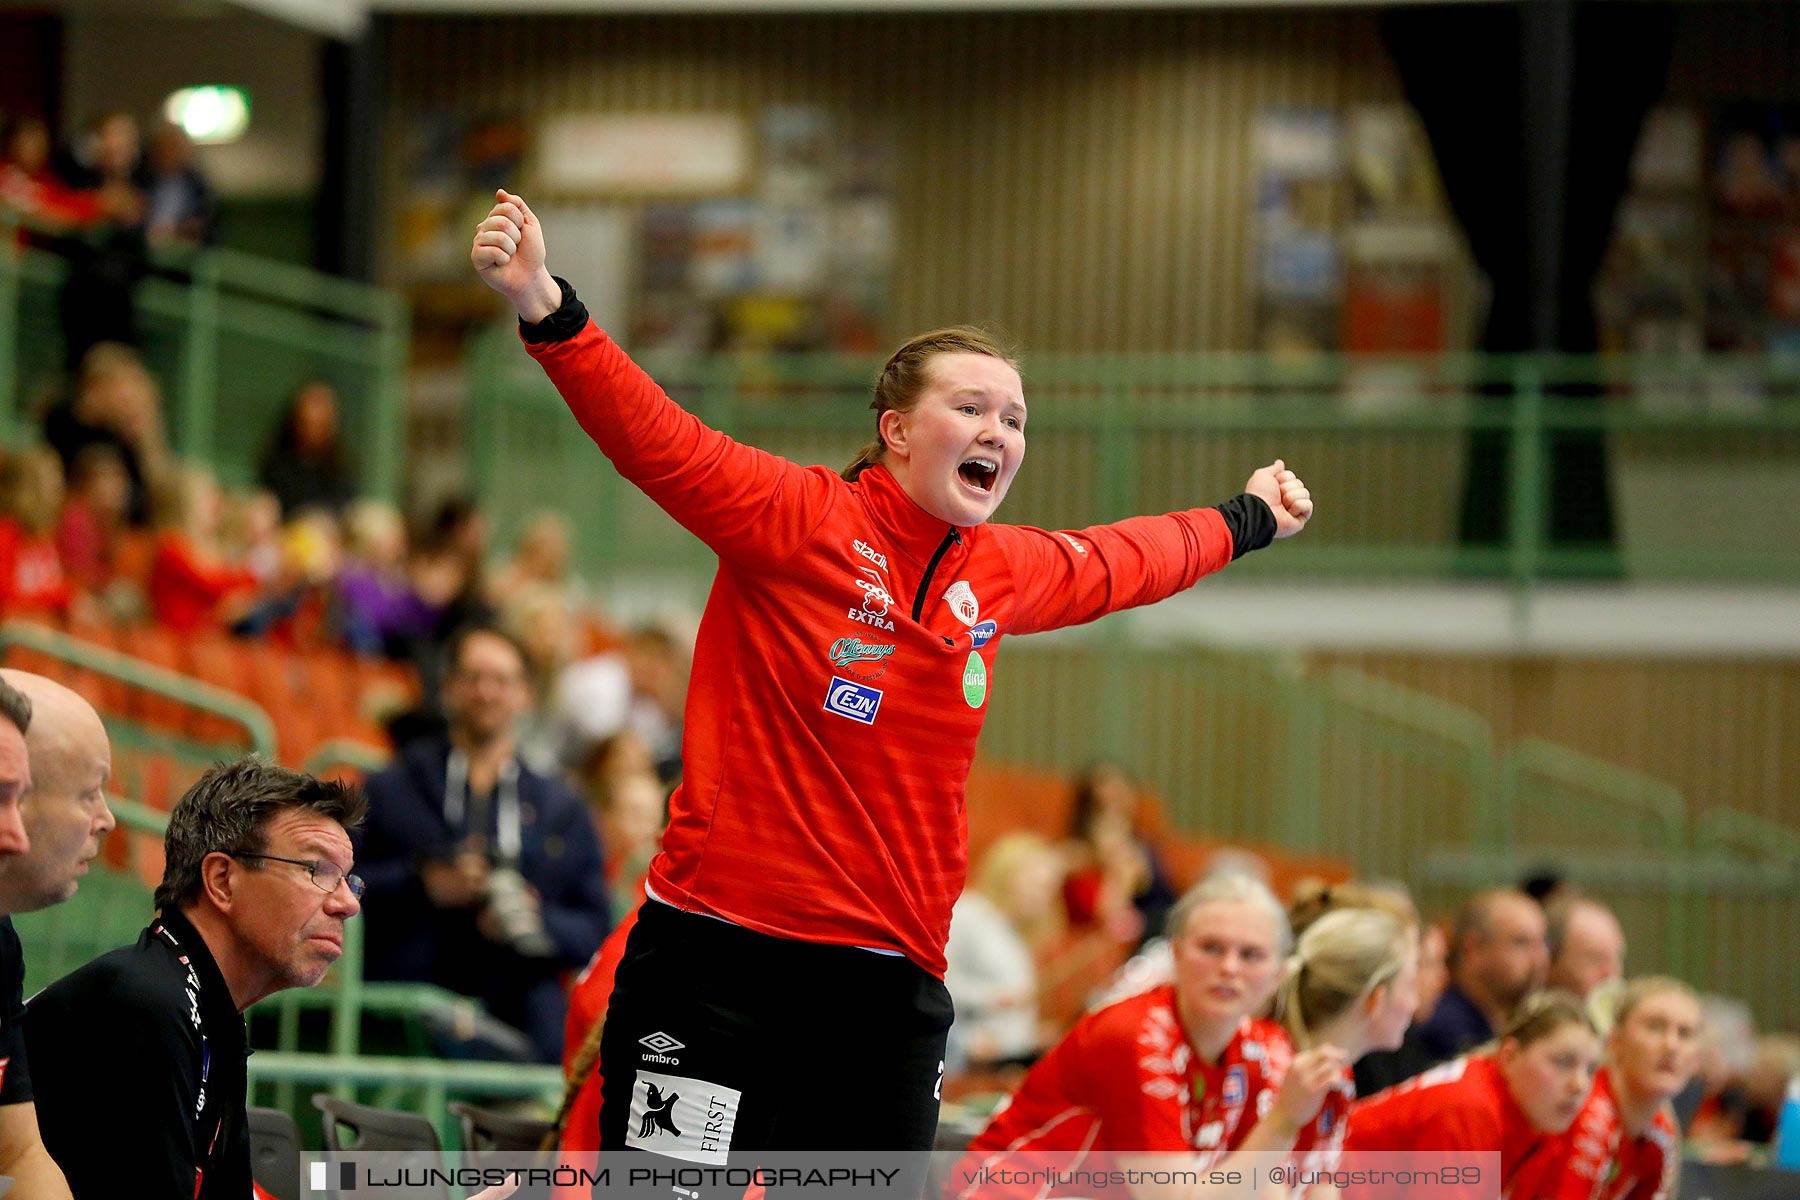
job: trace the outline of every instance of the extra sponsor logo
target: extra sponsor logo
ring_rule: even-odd
[[[970,630],[971,643],[976,649],[984,646],[997,635],[997,623],[991,619],[977,623]]]
[[[833,666],[865,682],[872,682],[882,677],[887,669],[885,661],[895,653],[896,645],[867,643],[856,637],[839,638],[830,648],[828,655]],[[880,664],[872,669],[860,668],[856,665],[865,663]]]
[[[884,691],[849,680],[834,676],[830,683],[824,705],[827,711],[865,725],[874,725],[883,697]]]
[[[685,1044],[664,1032],[659,1031],[639,1039],[639,1043],[651,1052],[642,1054],[640,1060],[665,1065],[679,1065],[679,1059],[672,1056],[673,1052],[685,1048]]]
[[[986,667],[978,652],[971,651],[962,676],[962,685],[963,697],[970,708],[979,709],[985,701],[988,689],[988,675]]]
[[[888,618],[889,607],[894,601],[883,575],[872,566],[858,568],[861,577],[853,580],[854,584],[862,593],[862,599],[858,607],[850,609],[847,614],[851,619],[891,632],[895,629],[892,620]]]
[[[964,580],[954,581],[942,596],[949,605],[954,615],[967,626],[974,626],[979,619],[979,602],[968,582]]]
[[[700,1079],[637,1071],[626,1132],[626,1145],[693,1162],[726,1164],[742,1092]]]

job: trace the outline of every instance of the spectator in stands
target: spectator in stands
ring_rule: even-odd
[[[39,614],[65,615],[75,608],[91,608],[91,604],[64,572],[55,533],[64,490],[61,470],[53,453],[35,450],[12,456],[0,470],[0,612],[7,616]]]
[[[594,801],[596,831],[605,850],[605,875],[613,913],[621,914],[636,906],[650,861],[658,849],[667,817],[667,801],[663,787],[647,767],[610,782]]]
[[[25,1011],[23,950],[11,920],[11,911],[0,892],[0,1020],[0,1173],[23,1185],[21,1195],[55,1197],[69,1195],[62,1174],[48,1152],[42,1139],[22,1023]],[[2,872],[30,849],[22,802],[33,786],[26,741],[33,717],[31,701],[10,684],[0,680],[0,865]]]
[[[490,583],[491,592],[497,604],[503,605],[520,588],[532,585],[547,586],[564,592],[568,586],[570,542],[567,520],[562,514],[541,509],[528,516],[520,533],[511,558],[495,572]]]
[[[1443,926],[1435,921],[1422,925],[1420,936],[1420,955],[1419,1006],[1415,1014],[1415,1021],[1425,1021],[1434,1010],[1449,982],[1448,957],[1448,936]]]
[[[364,799],[352,789],[247,758],[208,769],[173,809],[166,837],[164,875],[154,897],[159,913],[135,944],[107,953],[51,985],[31,1002],[25,1028],[45,1142],[80,1200],[128,1194],[165,1200],[234,1200],[251,1194],[250,1146],[246,1118],[246,1036],[242,1013],[258,1000],[282,989],[315,985],[341,954],[345,922],[358,912],[361,883],[353,874],[349,835],[363,815]]]
[[[27,115],[9,119],[0,138],[0,204],[37,228],[35,233],[22,232],[22,241],[41,242],[44,234],[53,234],[86,227],[106,215],[99,195],[71,188],[58,177],[51,167],[52,136],[49,127],[40,117]]]
[[[335,621],[336,580],[341,564],[341,543],[337,520],[321,509],[308,509],[299,514],[279,530],[277,570],[272,578],[258,587],[258,599],[250,609],[231,624],[231,632],[240,637],[268,637],[276,643],[297,650],[319,649],[337,640]]]
[[[1743,1139],[1748,1103],[1744,1083],[1756,1059],[1757,1042],[1755,1024],[1748,1005],[1738,999],[1710,995],[1703,997],[1697,1093],[1685,1107],[1679,1098],[1674,1106],[1684,1115],[1686,1136],[1700,1158],[1713,1162],[1742,1162],[1749,1154],[1749,1144]]]
[[[194,162],[193,144],[181,126],[166,122],[158,125],[151,135],[149,149],[134,178],[134,184],[146,199],[145,233],[152,245],[185,244],[195,246],[211,243],[215,235],[216,205],[212,188]]]
[[[441,502],[412,539],[408,571],[415,592],[438,613],[436,627],[411,650],[418,667],[424,692],[424,709],[430,714],[439,710],[445,666],[444,649],[453,632],[470,624],[491,623],[497,615],[488,600],[484,575],[489,523],[476,502],[468,497],[452,497]]]
[[[1757,1038],[1751,1064],[1744,1077],[1743,1088],[1745,1106],[1742,1136],[1749,1143],[1768,1144],[1774,1139],[1781,1107],[1790,1082],[1800,1077],[1800,1036],[1790,1033],[1770,1033]]]
[[[1682,982],[1662,976],[1633,979],[1620,993],[1611,1018],[1604,1062],[1576,1121],[1526,1170],[1537,1182],[1525,1195],[1553,1200],[1673,1200],[1679,1133],[1668,1107],[1696,1070],[1701,1012],[1698,997]]]
[[[130,479],[116,446],[98,442],[79,451],[69,469],[67,491],[58,528],[57,544],[64,570],[76,585],[97,596],[104,596],[115,583],[119,545],[126,528],[130,498]]]
[[[133,180],[141,150],[137,121],[128,113],[114,111],[96,118],[59,166],[66,184],[98,196],[104,219],[79,237],[64,238],[58,245],[70,263],[70,274],[58,298],[68,365],[80,364],[93,347],[107,343],[138,344],[133,291],[147,268],[143,228],[146,202]]]
[[[1364,1094],[1395,1084],[1490,1040],[1506,1025],[1513,1008],[1542,984],[1547,966],[1544,911],[1528,895],[1513,889],[1491,889],[1471,897],[1459,914],[1451,939],[1450,981],[1429,1017],[1409,1030],[1401,1048],[1390,1055],[1370,1055],[1358,1066],[1357,1081]]]
[[[432,982],[484,1000],[493,1016],[525,1032],[542,1061],[560,1060],[566,1009],[559,974],[588,962],[610,926],[601,848],[582,803],[560,780],[538,775],[516,757],[515,727],[529,701],[523,652],[493,626],[472,626],[458,632],[449,644],[445,694],[450,736],[415,741],[386,769],[368,778],[371,818],[358,846],[372,890],[367,956],[371,977]]]
[[[1546,979],[1548,986],[1563,989],[1586,1001],[1598,986],[1623,978],[1626,943],[1620,922],[1607,906],[1587,897],[1572,895],[1552,902],[1546,909],[1549,964]]]
[[[1345,1146],[1346,1151],[1440,1151],[1497,1152],[1500,1156],[1499,1194],[1537,1197],[1542,1193],[1517,1186],[1522,1169],[1531,1170],[1557,1136],[1569,1128],[1587,1098],[1600,1058],[1600,1041],[1583,1004],[1565,992],[1543,992],[1521,1005],[1503,1028],[1496,1048],[1453,1060],[1352,1106]]]
[[[1078,928],[1102,926],[1122,933],[1121,941],[1134,942],[1161,930],[1176,897],[1160,858],[1140,828],[1142,794],[1134,779],[1118,764],[1101,762],[1089,766],[1076,780],[1070,831],[1065,847],[1070,869],[1063,888],[1070,924]]]
[[[358,500],[348,507],[344,521],[347,559],[338,577],[338,607],[341,632],[348,647],[360,653],[403,658],[437,626],[440,613],[417,593],[406,573],[407,543],[404,520],[393,506],[382,501]]]
[[[273,588],[281,577],[287,555],[281,508],[275,496],[265,488],[252,491],[230,493],[225,496],[219,537],[221,549],[227,558],[242,565],[263,589]]]
[[[157,541],[148,588],[154,620],[182,633],[226,628],[249,612],[256,600],[256,580],[248,570],[226,559],[218,545],[223,498],[215,478],[204,468],[190,466],[179,469],[161,497]]]
[[[1087,1016],[1030,1070],[1019,1090],[971,1145],[969,1163],[1023,1165],[1042,1153],[1066,1169],[1079,1154],[1182,1154],[1185,1168],[1204,1170],[1236,1151],[1289,1152],[1341,1075],[1345,1062],[1342,1051],[1320,1046],[1292,1059],[1288,1036],[1278,1024],[1254,1017],[1272,997],[1289,947],[1286,914],[1265,885],[1240,874],[1210,876],[1180,899],[1168,919],[1176,966],[1176,980]],[[1016,1194],[1003,1187],[979,1188],[983,1197]]]
[[[508,590],[494,592],[500,605],[499,625],[522,647],[526,655],[527,673],[534,701],[519,730],[519,752],[523,761],[542,774],[560,774],[565,768],[563,753],[564,733],[555,704],[563,673],[574,659],[575,624],[564,589],[541,581],[525,580]]]
[[[274,436],[263,455],[259,469],[259,484],[274,494],[284,517],[290,518],[305,508],[319,507],[338,515],[356,496],[357,482],[341,434],[339,398],[333,384],[319,378],[304,383],[292,394]]]
[[[985,852],[974,876],[975,883],[955,904],[946,952],[948,965],[945,980],[955,1006],[955,1021],[950,1032],[947,1071],[958,1071],[966,1066],[987,1067],[1035,1059],[1044,1048],[1045,1034],[1040,1017],[1038,959],[1063,925],[1060,896],[1064,867],[1053,845],[1035,832],[1019,831],[1001,837]]]
[[[576,662],[563,671],[554,706],[566,763],[581,763],[595,745],[629,729],[639,737],[652,756],[657,775],[666,785],[679,777],[681,724],[690,667],[689,652],[667,628],[647,623],[632,630],[622,648]]]
[[[162,430],[160,390],[134,350],[120,344],[95,346],[82,359],[75,394],[49,409],[44,418],[44,440],[58,453],[67,476],[80,453],[90,445],[105,444],[119,453],[131,482],[129,514],[132,525],[143,526],[151,523],[151,492],[167,473],[168,455]]]

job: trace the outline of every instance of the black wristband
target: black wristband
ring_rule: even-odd
[[[1266,501],[1249,493],[1244,493],[1214,507],[1220,512],[1232,536],[1234,561],[1248,552],[1265,547],[1274,540],[1276,525],[1274,514]]]
[[[561,289],[561,304],[555,312],[536,323],[527,323],[521,318],[519,322],[521,336],[529,344],[540,344],[568,340],[583,331],[590,315],[570,284],[560,277],[553,277]]]

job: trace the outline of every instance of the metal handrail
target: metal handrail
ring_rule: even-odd
[[[14,620],[0,624],[0,658],[12,647],[26,648],[64,661],[74,666],[107,674],[127,684],[243,726],[252,753],[274,760],[277,742],[273,722],[261,707],[240,695],[49,628],[29,622]]]

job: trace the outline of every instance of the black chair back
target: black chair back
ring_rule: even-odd
[[[291,1115],[283,1110],[251,1106],[247,1110],[247,1123],[251,1147],[252,1173],[255,1183],[275,1200],[303,1200],[301,1186],[300,1136],[297,1124]]]

